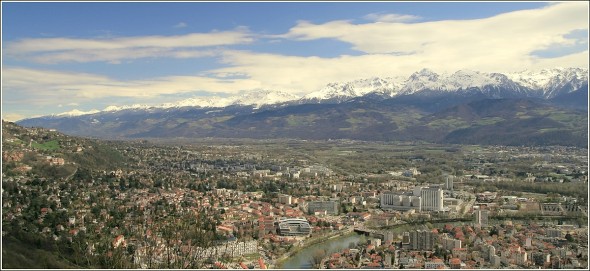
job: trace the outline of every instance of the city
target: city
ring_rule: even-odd
[[[290,268],[289,257],[308,251],[315,255],[302,264],[311,268],[554,268],[586,268],[588,256],[587,197],[587,150],[571,147],[522,147],[441,145],[421,143],[381,143],[344,140],[322,141],[276,140],[224,140],[206,139],[190,142],[153,141],[100,141],[66,136],[56,131],[36,128],[25,128],[3,121],[3,239],[13,236],[60,251],[68,251],[74,266],[95,268]],[[352,237],[356,239],[338,250],[313,249],[319,245]]]
[[[104,1],[55,2],[10,0],[0,2],[1,37],[1,195],[2,269],[319,269],[532,269],[589,269],[588,101],[590,5],[588,1],[164,1]]]

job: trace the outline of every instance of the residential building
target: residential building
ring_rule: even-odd
[[[421,197],[421,202],[422,206],[421,207],[422,211],[443,211],[443,190],[439,187],[427,187],[421,189],[420,193]]]
[[[461,267],[462,262],[461,259],[457,258],[453,258],[449,259],[449,264],[451,269],[461,269],[462,265]]]
[[[562,236],[561,231],[560,229],[550,228],[546,230],[546,233],[547,237],[552,237],[561,238]]]
[[[446,179],[445,189],[451,191],[455,190],[454,189],[454,183],[453,185],[454,180],[454,176],[447,176]]]
[[[409,248],[412,250],[433,250],[436,242],[436,236],[433,232],[424,230],[417,230],[409,233],[410,239],[410,244]]]
[[[456,248],[461,248],[461,240],[456,239],[452,238],[447,235],[446,236],[442,238],[441,242],[444,249],[448,250],[452,250]]]
[[[478,227],[487,227],[488,225],[488,223],[489,211],[485,210],[477,210],[475,213],[476,217],[475,218],[475,226]]]
[[[279,203],[285,204],[287,205],[291,205],[292,203],[292,196],[290,195],[280,195],[279,198]]]
[[[419,196],[410,196],[401,194],[397,194],[389,192],[381,193],[381,209],[404,211],[413,209],[419,211],[422,209],[421,199]]]
[[[311,201],[307,203],[307,211],[309,214],[313,214],[316,212],[321,212],[325,211],[328,214],[334,214],[334,215],[338,214],[338,202],[334,201]]]
[[[424,268],[428,270],[439,269],[445,269],[447,268],[442,259],[433,259],[435,260],[425,262],[424,264]]]

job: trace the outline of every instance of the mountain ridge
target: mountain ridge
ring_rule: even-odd
[[[394,97],[419,93],[428,95],[429,92],[442,93],[465,92],[480,92],[490,98],[521,97],[527,97],[549,99],[574,91],[584,86],[588,81],[588,69],[576,68],[561,68],[545,69],[538,71],[524,71],[512,73],[487,73],[469,70],[459,70],[450,74],[443,73],[439,74],[431,70],[425,68],[412,74],[408,78],[400,77],[374,77],[344,82],[336,82],[330,83],[318,90],[299,96],[282,91],[266,89],[257,89],[246,91],[242,91],[239,95],[230,97],[211,96],[187,98],[176,102],[153,105],[144,105],[138,104],[118,106],[109,106],[101,111],[95,109],[88,111],[75,110],[52,115],[57,117],[64,116],[76,116],[92,114],[107,111],[136,110],[147,110],[157,108],[199,107],[204,108],[221,108],[237,105],[251,105],[257,108],[272,106],[309,103],[340,103],[353,98],[369,95],[379,96],[385,99]]]
[[[202,138],[206,137],[229,138],[256,138],[332,139],[350,139],[372,141],[423,141],[441,143],[532,145],[540,144],[567,145],[587,147],[587,111],[556,106],[549,101],[537,98],[521,98],[491,99],[480,96],[453,97],[445,99],[438,97],[427,97],[414,94],[389,99],[355,98],[343,103],[313,104],[299,104],[275,108],[257,109],[252,106],[234,106],[219,110],[211,110],[204,108],[185,107],[174,110],[161,109],[148,111],[120,111],[73,117],[32,119],[18,122],[19,125],[53,128],[68,134],[111,139],[159,138]],[[564,140],[559,141],[561,133]]]
[[[330,84],[318,94],[310,95],[307,99],[291,100],[292,96],[267,90],[257,93],[244,93],[224,107],[182,106],[155,107],[129,106],[120,110],[106,110],[97,113],[73,116],[67,115],[39,117],[17,121],[24,126],[36,126],[56,129],[68,134],[114,139],[143,138],[206,137],[329,139],[347,139],[383,141],[411,141],[418,140],[441,143],[492,144],[524,145],[533,144],[561,144],[587,147],[588,95],[587,75],[581,73],[582,69],[558,69],[546,71],[553,78],[537,80],[535,84],[545,88],[534,90],[523,86],[509,79],[509,75],[499,74],[488,74],[465,70],[443,75],[424,69],[409,77],[405,85],[395,85],[385,79],[376,77],[364,80]],[[263,97],[269,97],[277,103],[268,103]],[[532,78],[538,75],[527,73]],[[526,81],[522,75],[519,79]]]

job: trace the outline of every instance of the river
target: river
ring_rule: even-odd
[[[303,249],[287,259],[279,266],[276,268],[283,269],[313,269],[312,265],[311,260],[314,254],[317,250],[324,249],[328,254],[340,251],[348,247],[351,242],[356,244],[362,240],[366,240],[365,236],[360,234],[352,233],[351,234],[327,240],[321,243],[313,245]]]
[[[367,240],[365,235],[352,233],[346,235],[327,240],[323,242],[307,247],[299,251],[295,254],[282,262],[282,263],[275,268],[280,269],[312,269],[312,259],[314,254],[317,250],[324,249],[328,256],[328,254],[341,251],[346,248],[348,248],[351,242],[356,244],[363,240]],[[456,226],[465,224],[465,222],[446,222],[444,223],[432,223],[437,228],[441,228],[446,224],[450,224]],[[398,227],[401,226],[427,229],[425,225],[398,225]],[[400,228],[393,232],[402,231],[406,231],[407,229]],[[503,222],[497,221],[498,224]],[[514,222],[520,222],[519,220]],[[556,220],[554,224],[557,224]]]

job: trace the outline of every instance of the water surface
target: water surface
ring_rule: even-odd
[[[276,268],[285,269],[312,269],[312,258],[315,252],[318,250],[324,249],[328,254],[341,251],[349,247],[350,243],[354,243],[355,245],[362,240],[366,240],[366,237],[363,235],[352,233],[352,234],[331,239],[325,241],[321,243],[316,244],[303,249],[290,257],[286,260],[279,266]]]

